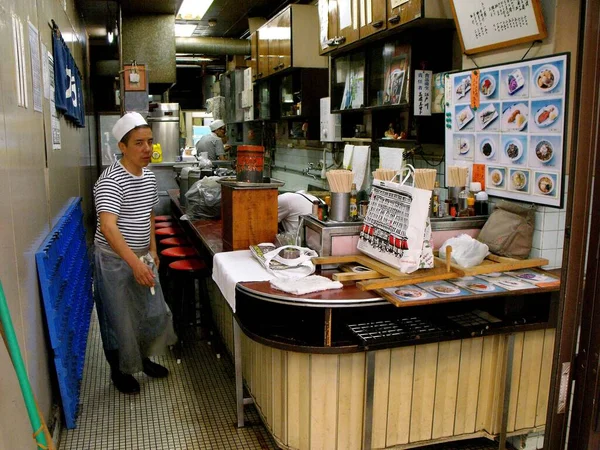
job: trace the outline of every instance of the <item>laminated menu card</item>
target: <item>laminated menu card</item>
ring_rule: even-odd
[[[384,289],[384,291],[396,298],[404,302],[418,301],[423,300],[436,298],[435,296],[428,292],[416,286],[412,285],[406,285],[408,286],[394,287]]]
[[[499,286],[495,285],[487,280],[483,278],[475,276],[466,276],[461,278],[447,280],[451,283],[468,290],[476,294],[494,293],[503,292],[506,290]]]
[[[536,285],[540,287],[555,285],[560,285],[560,279],[529,269],[522,269],[516,271],[506,272],[506,275],[520,279]]]
[[[490,273],[483,275],[479,275],[479,277],[488,282],[494,285],[502,288],[508,290],[514,290],[535,289],[537,286],[526,281],[510,276],[505,273]]]
[[[453,284],[449,283],[445,281],[430,281],[432,282],[419,283],[417,286],[431,293],[435,296],[439,298],[449,297],[466,296],[470,296],[474,294],[467,290]]]

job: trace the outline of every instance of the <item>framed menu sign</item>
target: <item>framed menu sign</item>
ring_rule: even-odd
[[[532,41],[544,39],[547,33],[541,9],[540,0],[451,0],[452,9],[463,52],[467,54],[472,54]]]
[[[472,174],[472,164],[484,165],[486,191],[491,195],[561,208],[562,202],[567,105],[569,53],[546,57],[446,74],[446,137],[445,150],[446,166],[456,165],[469,167]],[[478,91],[480,105],[474,109],[471,97]],[[478,89],[473,89],[473,80],[477,80]]]

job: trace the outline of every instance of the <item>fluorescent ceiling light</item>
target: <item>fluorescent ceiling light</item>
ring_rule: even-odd
[[[182,24],[176,23],[175,26],[175,36],[178,37],[188,37],[192,36],[197,26],[196,24]]]
[[[213,0],[184,0],[179,10],[176,18],[180,20],[201,20],[213,2]]]

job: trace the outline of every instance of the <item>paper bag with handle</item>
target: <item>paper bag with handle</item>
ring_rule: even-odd
[[[370,199],[369,208],[361,232],[357,248],[362,252],[405,273],[411,273],[420,268],[425,233],[431,195],[431,191],[414,187],[414,168],[408,165],[403,167],[400,173],[390,181],[374,180]],[[400,182],[395,182],[397,177]]]

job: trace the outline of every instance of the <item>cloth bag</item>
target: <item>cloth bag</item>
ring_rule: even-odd
[[[431,191],[414,187],[414,167],[407,165],[392,181],[374,180],[367,214],[364,220],[357,247],[362,252],[405,273],[412,273],[420,268],[431,195]],[[400,182],[395,182],[395,178],[399,176]]]
[[[294,245],[287,245],[271,249],[275,246],[269,243],[250,247],[251,253],[265,268],[268,272],[278,278],[293,280],[297,280],[311,275],[316,269],[314,264],[311,259],[318,256],[317,252],[311,249]],[[285,258],[280,255],[286,249],[298,252],[297,258]]]
[[[479,241],[487,245],[492,253],[501,256],[520,259],[526,259],[531,251],[535,221],[535,213],[536,209],[535,205],[525,206],[506,201],[501,201],[494,209],[480,233],[478,237]]]

